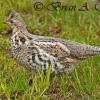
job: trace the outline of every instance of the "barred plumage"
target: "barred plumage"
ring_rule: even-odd
[[[25,67],[34,69],[34,71],[36,71],[38,67],[36,66],[39,65],[41,69],[42,70],[46,71],[51,64],[52,68],[52,72],[56,73],[66,71],[66,72],[70,72],[75,68],[74,63],[75,63],[79,60],[81,60],[87,58],[88,56],[92,56],[98,54],[100,54],[100,47],[96,47],[84,44],[82,44],[68,40],[61,39],[57,38],[46,37],[42,36],[33,35],[28,32],[25,24],[23,20],[18,13],[12,12],[11,12],[7,19],[7,23],[9,24],[12,29],[11,44],[11,48],[13,57],[17,60],[17,62],[25,66]]]

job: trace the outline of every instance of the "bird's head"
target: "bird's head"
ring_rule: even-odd
[[[14,12],[10,12],[10,13],[7,18],[6,23],[12,28],[17,27],[21,28],[20,27],[26,28],[26,26],[23,20],[20,16],[19,13]]]

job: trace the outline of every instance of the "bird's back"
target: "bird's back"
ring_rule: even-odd
[[[68,49],[69,49],[70,53],[70,56],[75,57],[77,57],[75,58],[79,60],[80,59],[88,58],[86,57],[100,54],[100,47],[98,46],[93,46],[85,44],[82,44],[74,41],[62,39],[60,38],[56,38],[48,37],[40,36],[34,39],[34,40],[38,42],[49,42],[53,43],[54,42],[58,42],[62,44]]]

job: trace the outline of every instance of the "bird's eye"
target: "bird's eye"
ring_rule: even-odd
[[[13,23],[13,20],[11,20],[10,23]]]

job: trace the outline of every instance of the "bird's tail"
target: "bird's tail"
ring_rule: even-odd
[[[84,53],[89,56],[98,55],[100,55],[100,47],[96,46],[88,46],[85,48],[85,52]]]
[[[79,59],[84,59],[88,57],[89,56],[100,55],[100,46],[93,46],[85,44],[83,44],[75,42],[68,40],[69,41],[65,42],[64,43],[69,50],[70,50],[71,56],[76,58]]]

